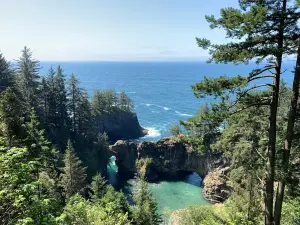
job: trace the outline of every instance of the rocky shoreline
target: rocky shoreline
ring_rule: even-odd
[[[155,181],[164,176],[171,176],[175,174],[185,172],[183,173],[197,172],[203,179],[203,189],[202,193],[204,198],[212,203],[217,203],[222,202],[228,198],[231,193],[231,189],[227,182],[226,176],[229,170],[228,163],[222,153],[213,152],[208,146],[202,155],[189,144],[181,142],[176,138],[172,137],[166,137],[154,142],[145,141],[141,143],[137,143],[121,140],[110,146],[109,154],[116,156],[116,163],[119,169],[119,175],[126,178],[134,177],[135,173],[140,173],[144,175],[148,181]]]

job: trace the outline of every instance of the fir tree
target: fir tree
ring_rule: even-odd
[[[0,111],[1,131],[1,135],[5,137],[8,141],[8,145],[11,146],[14,139],[18,143],[18,139],[22,138],[22,127],[21,127],[23,122],[21,105],[17,97],[10,87],[8,88],[1,94],[0,99]]]
[[[36,60],[32,58],[32,53],[30,49],[26,47],[22,50],[22,56],[18,59],[17,64],[17,72],[19,80],[19,88],[22,95],[24,99],[27,112],[30,112],[33,107],[36,111],[38,108],[40,95],[40,91],[39,88],[40,84],[39,79],[40,77],[38,73],[39,69],[39,61]]]
[[[13,75],[11,70],[9,66],[9,64],[3,56],[1,52],[0,55],[0,93],[1,93],[8,87],[12,87],[13,83],[14,85]]]
[[[127,112],[131,112],[133,110],[134,106],[131,99],[128,97],[124,91],[122,91],[119,96],[118,99],[118,105],[120,109]]]
[[[136,188],[133,193],[133,200],[135,201],[135,205],[132,207],[132,211],[134,224],[141,225],[157,225],[161,223],[162,219],[160,215],[158,214],[157,209],[157,204],[154,199],[151,192],[149,191],[147,182],[145,181],[143,177],[139,177],[137,181],[138,182]]]
[[[72,146],[72,144],[70,140],[68,142],[66,151],[64,157],[64,166],[62,170],[63,172],[61,175],[61,186],[63,187],[66,198],[68,199],[74,194],[82,192],[86,185],[86,168],[82,166],[82,163],[76,155]]]
[[[75,134],[77,132],[78,124],[78,114],[77,116],[79,106],[78,105],[80,101],[81,95],[81,89],[79,86],[79,81],[75,78],[76,77],[72,74],[69,80],[68,87],[68,96],[69,101],[68,106],[69,104],[69,110],[70,116],[72,119],[72,129]]]
[[[93,177],[93,181],[92,181],[90,189],[91,189],[92,193],[92,200],[95,201],[96,201],[104,196],[106,192],[106,184],[107,182],[99,173]]]

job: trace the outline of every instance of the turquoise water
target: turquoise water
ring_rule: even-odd
[[[206,200],[203,199],[201,192],[202,191],[201,184],[201,178],[196,172],[176,180],[160,181],[156,183],[149,183],[149,187],[158,205],[158,209],[159,213],[167,217],[167,215],[175,210],[184,208],[192,205],[209,204]],[[108,166],[108,182],[114,186],[118,186],[118,174],[117,176],[118,168],[115,162],[115,158],[113,155],[110,159],[110,162]],[[124,192],[130,195],[132,189],[135,185],[136,181],[135,179],[131,179],[126,182],[122,188]]]

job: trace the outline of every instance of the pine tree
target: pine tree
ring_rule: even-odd
[[[68,199],[74,194],[82,192],[86,185],[86,168],[82,166],[82,163],[76,155],[72,146],[72,144],[70,140],[68,142],[66,151],[64,157],[64,166],[62,170],[63,172],[61,175],[61,186],[63,187],[66,198]]]
[[[93,181],[92,181],[90,189],[91,189],[92,193],[92,200],[95,201],[96,201],[104,196],[106,192],[106,185],[107,181],[102,177],[100,173],[99,173],[93,177]]]
[[[254,1],[242,0],[240,4],[241,9],[226,8],[221,10],[221,18],[217,19],[213,16],[206,16],[211,28],[222,28],[226,30],[228,38],[234,39],[238,39],[238,41],[220,45],[211,43],[208,39],[197,38],[198,45],[205,49],[209,49],[212,61],[219,63],[225,63],[229,62],[238,63],[248,63],[251,59],[255,59],[259,63],[266,59],[268,64],[260,69],[256,69],[251,72],[247,78],[240,76],[229,78],[225,76],[214,79],[206,79],[193,87],[196,96],[201,97],[205,95],[212,95],[221,99],[220,104],[214,106],[214,112],[221,111],[231,113],[233,109],[237,112],[249,107],[260,105],[269,105],[269,121],[266,166],[265,189],[264,193],[265,199],[265,224],[270,225],[274,223],[274,214],[278,213],[273,211],[276,154],[276,147],[277,119],[280,79],[282,72],[281,70],[283,54],[292,54],[296,52],[297,46],[296,42],[299,37],[299,32],[297,26],[297,8],[287,4],[287,0],[274,0]],[[252,97],[250,91],[259,87],[268,87],[270,90],[270,95],[262,98]],[[237,95],[236,102],[243,102],[244,106],[238,110],[235,103],[231,104],[227,101],[233,92]],[[260,79],[271,79],[273,83],[256,84]],[[267,71],[271,71],[271,74],[266,74]]]
[[[56,75],[54,79],[55,87],[54,89],[56,93],[57,112],[59,116],[59,119],[58,124],[63,127],[65,128],[68,127],[68,122],[67,103],[67,91],[65,85],[65,77],[62,69],[59,65],[56,72]]]
[[[91,118],[92,114],[91,107],[86,90],[82,90],[82,91],[78,100],[78,108],[76,113],[77,117],[78,134],[85,136],[87,136],[91,129]]]
[[[72,129],[75,134],[77,132],[78,124],[78,114],[77,116],[79,106],[78,105],[80,101],[81,95],[81,89],[79,86],[79,81],[75,78],[76,77],[72,74],[69,80],[68,85],[68,96],[69,104],[68,102],[70,116],[72,119]]]
[[[133,111],[134,106],[132,101],[124,91],[122,91],[119,96],[118,99],[118,105],[120,109],[124,111],[129,112]]]
[[[8,88],[1,94],[0,99],[0,111],[1,135],[5,137],[8,142],[8,146],[11,146],[13,141],[18,141],[22,136],[22,127],[21,127],[23,122],[21,105],[17,97],[10,87]]]
[[[28,112],[30,112],[33,107],[36,111],[38,109],[40,94],[39,88],[40,84],[39,79],[40,77],[38,73],[39,69],[39,61],[36,60],[32,58],[32,53],[30,49],[25,46],[23,50],[22,51],[22,55],[17,62],[17,72],[19,80],[19,88],[22,95],[24,99],[27,111]]]
[[[9,64],[3,56],[1,52],[0,55],[0,93],[1,93],[8,87],[12,87],[14,81],[13,80],[13,75],[11,70],[9,66]]]
[[[32,109],[29,117],[30,121],[26,122],[25,126],[26,130],[26,134],[24,140],[23,138],[22,142],[28,149],[28,157],[29,161],[31,159],[36,161],[39,163],[38,168],[39,172],[44,170],[45,171],[50,171],[47,169],[53,168],[54,165],[55,153],[54,149],[51,148],[51,143],[45,138],[44,134],[45,132],[39,128],[40,126],[37,116],[34,110]]]
[[[137,181],[137,185],[136,188],[133,193],[133,199],[135,203],[135,204],[132,208],[133,220],[134,224],[139,225],[157,225],[161,223],[162,219],[160,215],[158,214],[157,209],[157,204],[154,199],[151,192],[149,191],[147,182],[145,181],[143,177],[139,177]]]
[[[51,114],[51,122],[53,125],[52,129],[52,133],[51,133],[53,141],[58,147],[61,151],[66,147],[67,141],[69,137],[70,121],[68,115],[68,110],[67,91],[65,85],[65,77],[62,68],[58,66],[54,77],[49,76],[48,81],[50,88],[52,94],[51,95],[49,106]]]

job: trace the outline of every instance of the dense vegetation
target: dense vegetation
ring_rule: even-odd
[[[220,217],[212,208],[205,213],[199,209],[193,208],[187,211],[185,220],[190,222],[193,217],[195,224],[264,224],[268,225],[291,224],[300,224],[300,218],[299,133],[299,107],[300,57],[300,30],[299,26],[300,12],[299,1],[277,0],[250,1],[244,0],[239,1],[240,9],[230,8],[221,9],[220,19],[213,16],[205,16],[211,28],[223,28],[226,32],[226,37],[231,40],[225,44],[214,44],[204,38],[197,38],[198,47],[209,50],[211,58],[208,62],[244,64],[254,61],[258,64],[249,75],[221,76],[217,78],[207,78],[192,86],[195,96],[199,98],[210,96],[215,98],[215,103],[203,105],[198,115],[181,124],[187,129],[188,133],[183,139],[194,144],[199,150],[203,150],[203,146],[210,136],[218,137],[216,143],[210,147],[221,152],[230,160],[229,182],[233,190],[230,198],[226,201],[223,211],[226,215]],[[285,72],[282,68],[286,56],[296,57],[294,74],[292,87],[285,85]]]
[[[22,55],[16,63],[16,68],[11,66],[1,54],[0,57],[0,161],[0,224],[75,224],[85,225],[96,224],[119,225],[132,224],[156,224],[161,220],[156,211],[157,208],[144,180],[140,179],[141,187],[134,194],[136,202],[136,206],[129,206],[124,193],[115,191],[113,187],[107,184],[104,178],[108,161],[108,137],[106,133],[96,134],[93,126],[95,118],[105,115],[132,114],[134,106],[129,97],[123,92],[119,94],[112,90],[96,90],[90,102],[87,92],[79,86],[79,82],[73,74],[67,81],[60,65],[55,71],[52,67],[46,76],[39,77],[39,62],[33,59],[30,49],[25,47],[22,51]]]

